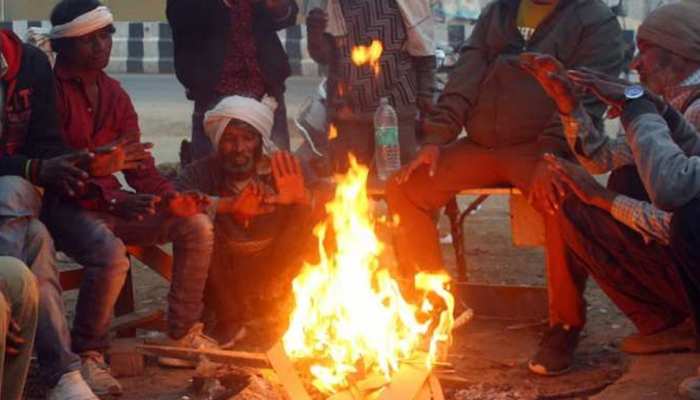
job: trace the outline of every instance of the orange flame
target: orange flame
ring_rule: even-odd
[[[373,40],[369,46],[355,46],[352,50],[351,57],[354,64],[358,66],[369,65],[377,76],[380,71],[380,60],[383,53],[383,45],[381,41],[377,40]]]
[[[453,323],[454,299],[447,288],[450,279],[448,275],[420,273],[415,276],[415,288],[425,296],[419,306],[408,303],[402,296],[397,282],[391,275],[388,269],[381,266],[379,260],[383,247],[374,230],[377,221],[373,218],[366,189],[368,169],[360,165],[350,156],[350,169],[346,175],[336,177],[337,185],[334,199],[326,205],[329,219],[317,225],[314,231],[319,243],[320,261],[317,265],[306,264],[293,283],[296,306],[290,318],[290,325],[283,338],[284,350],[292,359],[311,360],[309,371],[313,377],[313,385],[323,393],[335,393],[349,385],[348,377],[362,369],[367,373],[379,373],[389,379],[399,368],[401,362],[427,351],[426,367],[431,368],[440,348],[445,348],[451,341],[451,331]],[[331,229],[335,232],[335,251],[327,252],[324,244],[327,233]],[[440,299],[441,305],[431,303],[428,294],[434,299]]]
[[[334,124],[330,124],[329,130],[328,137],[329,140],[333,140],[337,138],[338,136],[338,132],[337,128]]]

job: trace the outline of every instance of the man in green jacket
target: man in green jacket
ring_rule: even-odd
[[[619,23],[608,7],[599,0],[496,0],[484,10],[471,35],[437,105],[424,123],[425,138],[423,146],[412,163],[406,166],[387,186],[387,199],[391,212],[401,217],[395,240],[398,262],[405,271],[440,269],[443,264],[433,214],[462,189],[513,185],[523,191],[544,217],[546,230],[547,269],[550,303],[550,326],[529,366],[533,372],[546,375],[561,374],[570,368],[581,329],[585,322],[585,302],[583,298],[586,273],[569,260],[554,215],[559,191],[542,155],[552,153],[566,158],[570,156],[556,107],[534,79],[519,67],[516,60],[521,52],[532,51],[553,55],[568,68],[588,67],[613,75],[620,73],[624,49]],[[593,121],[602,127],[603,104],[588,98],[584,104]],[[458,138],[463,128],[467,128],[467,137]]]

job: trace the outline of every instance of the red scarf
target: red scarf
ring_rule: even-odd
[[[224,96],[239,95],[260,98],[265,94],[265,84],[262,72],[258,63],[257,51],[253,33],[253,5],[251,0],[230,0],[230,12],[231,26],[226,55],[220,78],[215,90],[220,95]]]

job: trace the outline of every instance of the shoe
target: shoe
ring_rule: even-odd
[[[81,373],[85,381],[96,395],[113,395],[117,396],[123,394],[123,389],[120,383],[111,374],[108,366],[102,354],[94,351],[81,353],[82,364]]]
[[[549,328],[545,333],[540,344],[539,350],[529,362],[529,370],[536,374],[546,376],[555,376],[563,374],[569,371],[573,363],[574,353],[579,341],[580,329],[571,327],[567,325],[558,324]]]
[[[196,323],[190,329],[186,335],[178,339],[172,339],[169,335],[163,334],[153,338],[148,339],[146,343],[155,345],[184,348],[208,350],[219,350],[221,349],[217,341],[203,333],[204,325],[201,323]],[[158,359],[158,363],[163,366],[181,368],[194,368],[198,365],[196,361],[161,356]]]
[[[47,396],[47,400],[99,400],[99,399],[84,380],[80,372],[76,370],[62,375],[57,385],[53,388],[49,389]]]
[[[700,376],[686,378],[679,386],[679,394],[685,398],[692,400],[700,400]]]
[[[651,335],[632,335],[623,339],[620,345],[620,350],[628,354],[643,355],[676,352],[694,351],[696,348],[696,336],[692,321],[689,319],[675,326]]]

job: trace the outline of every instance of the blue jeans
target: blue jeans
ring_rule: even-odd
[[[11,176],[0,177],[0,255],[14,257],[28,265],[36,277],[40,293],[39,304],[39,316],[35,347],[38,355],[40,371],[45,382],[52,387],[56,385],[63,374],[80,369],[80,357],[71,351],[71,342],[56,264],[54,244],[50,234],[38,218],[41,207],[41,194],[31,183],[19,177]]]
[[[214,151],[211,142],[205,133],[203,124],[205,113],[216,105],[221,98],[215,100],[210,102],[200,101],[195,101],[194,110],[192,117],[192,129],[191,133],[192,149],[192,160],[194,161],[205,157],[209,155]],[[274,123],[271,138],[280,150],[290,150],[290,140],[287,119],[287,113],[284,94],[283,92],[274,96],[278,104],[274,114]]]
[[[73,329],[73,349],[79,353],[87,351],[102,351],[109,346],[108,333],[116,301],[125,281],[130,264],[125,245],[148,246],[172,242],[174,251],[173,278],[168,296],[168,328],[171,338],[183,337],[201,317],[203,305],[203,294],[208,274],[213,243],[213,226],[209,218],[202,213],[185,219],[161,214],[145,218],[141,221],[129,221],[111,214],[84,210],[77,205],[63,201],[53,200],[46,203],[44,215],[47,225],[56,239],[57,247],[84,266],[85,272],[79,294]]]

